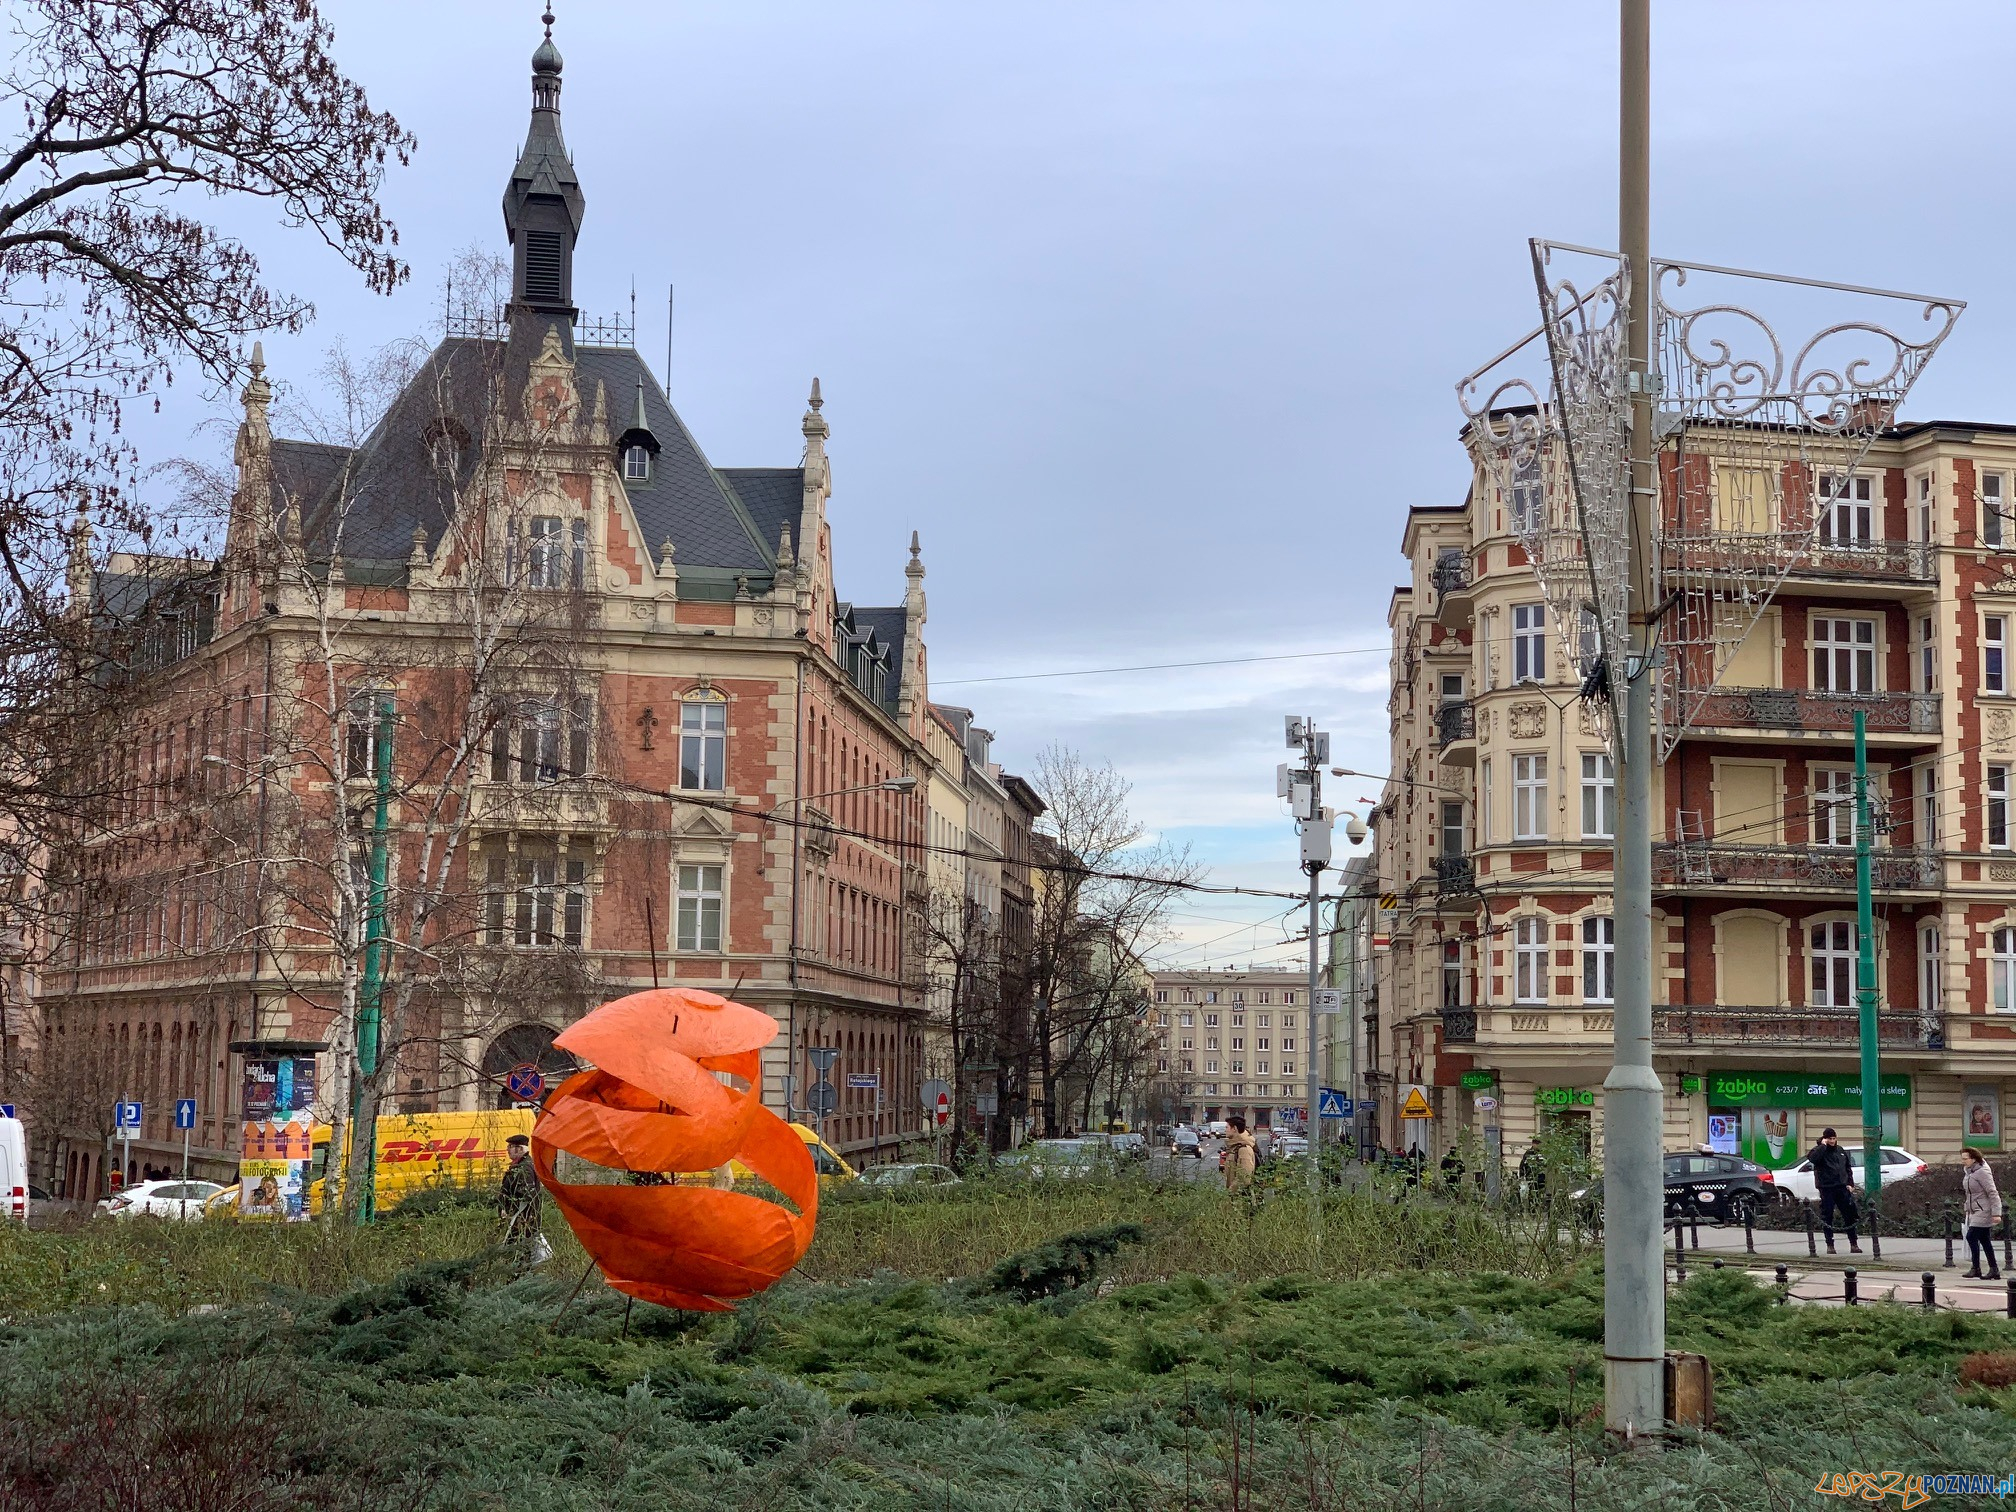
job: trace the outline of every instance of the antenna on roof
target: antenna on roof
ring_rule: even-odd
[[[673,331],[676,285],[668,284],[667,349],[664,377],[665,391],[669,399]]]

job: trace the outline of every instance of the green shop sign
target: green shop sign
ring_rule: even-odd
[[[1595,1102],[1594,1090],[1589,1089],[1567,1088],[1544,1088],[1536,1090],[1535,1099],[1537,1104],[1546,1107],[1593,1107]]]
[[[1497,1080],[1495,1071],[1485,1070],[1474,1070],[1461,1073],[1460,1084],[1463,1088],[1473,1090],[1485,1090],[1495,1086]]]
[[[1778,1109],[1809,1107],[1859,1107],[1861,1102],[1861,1077],[1857,1074],[1788,1073],[1777,1071],[1726,1071],[1708,1073],[1708,1101],[1712,1107],[1758,1107]],[[1911,1080],[1908,1075],[1883,1077],[1879,1083],[1879,1105],[1886,1109],[1903,1109],[1911,1106]]]

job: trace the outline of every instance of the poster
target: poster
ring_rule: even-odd
[[[1998,1085],[1966,1086],[1963,1094],[1962,1117],[1962,1146],[1983,1149],[1997,1149],[2001,1146],[2000,1090]]]
[[[1711,1114],[1708,1119],[1708,1144],[1713,1151],[1720,1154],[1736,1155],[1739,1151],[1740,1133],[1740,1114]]]

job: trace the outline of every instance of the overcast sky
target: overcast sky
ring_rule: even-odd
[[[588,199],[575,291],[588,313],[627,313],[634,282],[644,353],[664,364],[666,286],[678,285],[669,392],[717,465],[791,465],[810,378],[822,377],[837,485],[832,510],[842,596],[896,603],[911,529],[925,544],[934,696],[974,707],[1012,770],[1055,740],[1129,775],[1145,822],[1194,846],[1219,881],[1294,890],[1294,835],[1272,791],[1283,713],[1310,713],[1335,734],[1335,761],[1377,774],[1385,765],[1384,653],[1121,676],[962,684],[954,678],[1379,647],[1407,507],[1459,502],[1468,469],[1457,443],[1453,381],[1535,321],[1527,236],[1614,244],[1616,5],[1190,0],[972,3],[562,0],[563,123]],[[1655,6],[1655,247],[1666,255],[1952,294],[1971,305],[1907,413],[2016,420],[2007,173],[2016,6],[1985,4],[1788,4],[1695,0]],[[325,0],[344,66],[421,138],[414,164],[387,187],[415,279],[394,299],[374,298],[312,238],[251,229],[277,281],[313,297],[322,317],[303,339],[267,344],[276,377],[300,379],[336,332],[363,348],[429,325],[445,261],[472,242],[503,249],[499,200],[526,123],[538,4],[492,0]],[[1183,909],[1181,964],[1234,965],[1292,958],[1267,904],[1201,897]],[[156,444],[207,448],[184,395]],[[1325,797],[1345,807],[1377,785],[1344,778]]]

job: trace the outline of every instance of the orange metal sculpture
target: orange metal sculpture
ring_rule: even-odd
[[[606,1003],[560,1034],[555,1043],[597,1068],[568,1078],[548,1100],[532,1134],[532,1154],[540,1177],[576,1235],[616,1291],[672,1308],[715,1311],[765,1290],[793,1267],[809,1249],[817,1218],[818,1182],[811,1156],[795,1132],[760,1101],[760,1051],[779,1031],[774,1017],[710,992],[675,988],[641,992]],[[598,1165],[633,1172],[695,1172],[737,1161],[785,1195],[798,1212],[745,1193],[686,1185],[643,1186],[562,1183],[555,1176],[555,1157],[561,1149]],[[736,1077],[741,1086],[723,1084],[717,1071]]]

